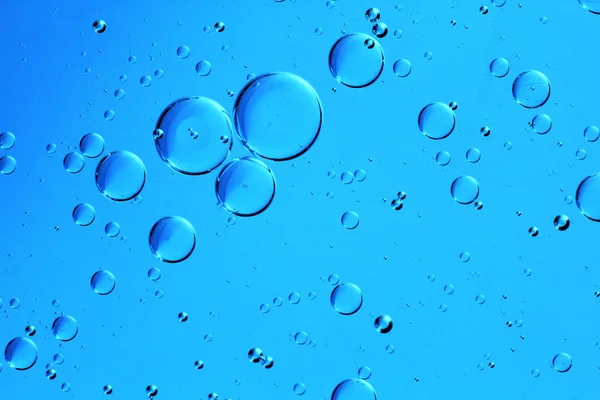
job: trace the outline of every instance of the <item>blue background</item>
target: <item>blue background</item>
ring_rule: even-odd
[[[324,0],[270,1],[32,1],[4,1],[0,17],[1,91],[0,131],[13,131],[17,140],[13,149],[0,151],[17,159],[17,172],[0,178],[0,294],[4,318],[0,324],[0,344],[23,335],[26,324],[36,325],[39,359],[32,369],[16,372],[3,361],[0,390],[3,399],[104,399],[103,385],[112,384],[115,399],[144,399],[147,384],[159,387],[158,399],[204,399],[213,391],[223,398],[295,399],[294,383],[306,384],[305,399],[327,399],[336,385],[367,365],[374,371],[370,380],[380,399],[593,399],[600,374],[598,272],[597,238],[600,225],[583,217],[575,205],[564,202],[585,176],[599,171],[597,144],[583,138],[585,126],[598,124],[597,26],[600,16],[589,13],[575,0],[556,2],[508,0],[501,9],[486,1],[389,1],[338,0],[330,10]],[[277,194],[267,212],[229,224],[230,214],[217,207],[214,186],[218,170],[204,176],[185,176],[168,169],[156,152],[151,134],[162,109],[179,97],[199,95],[214,99],[231,113],[235,98],[249,73],[259,74],[286,70],[307,79],[319,94],[324,108],[323,131],[311,149],[299,158],[277,163],[266,161],[277,177]],[[88,159],[81,174],[67,174],[61,162],[87,132],[97,132],[106,140],[106,151],[130,150],[144,160],[148,176],[141,202],[111,203],[94,186],[95,159]],[[376,83],[360,90],[343,87],[328,71],[329,49],[343,33],[370,32],[372,25],[363,16],[368,7],[378,7],[391,31],[380,42],[386,54],[386,67]],[[149,250],[148,233],[158,218],[180,214],[194,225],[199,239],[192,257],[179,264],[162,264]],[[417,116],[425,104],[458,102],[456,131],[443,141],[431,141],[418,131]],[[520,72],[538,69],[552,82],[551,98],[541,109],[529,110],[518,105],[510,93],[513,80]],[[365,303],[355,316],[339,316],[328,302],[333,287],[326,278],[333,274],[362,288]],[[453,178],[467,174],[479,180],[483,210],[456,203],[449,194]],[[74,316],[79,321],[79,334],[71,343],[58,342],[50,330],[56,312]],[[90,277],[101,267],[116,275],[116,291],[100,297],[90,289]],[[81,201],[94,205],[97,220],[87,228],[75,225],[70,213]],[[528,122],[540,112],[552,116],[553,129],[544,137],[528,129]],[[248,362],[247,351],[258,346],[276,362],[270,371]],[[501,80],[490,75],[489,63],[499,56],[510,61],[511,72]],[[573,356],[573,368],[562,374],[551,368],[552,357],[562,351]],[[66,355],[54,381],[45,379],[45,366],[58,351]],[[373,321],[379,314],[390,314],[395,326],[387,336],[375,331]],[[396,78],[391,67],[398,58],[410,59],[413,69],[407,78]],[[346,210],[360,214],[359,228],[346,231],[339,221]],[[339,175],[362,168],[367,179],[344,186]],[[564,213],[571,218],[571,228],[561,233],[553,227],[554,216]],[[288,335],[304,330],[317,346],[297,345]],[[198,77],[194,65],[204,59],[213,63],[210,76]],[[119,238],[106,237],[103,226],[113,220],[121,225]],[[394,211],[390,204],[400,189],[408,193],[402,210]],[[441,168],[433,158],[442,149],[453,155],[450,165]],[[466,161],[465,152],[476,146],[483,156],[475,165]],[[91,25],[97,18],[107,21],[107,31],[97,35]],[[230,158],[249,155],[236,138]],[[163,276],[154,283],[146,275],[149,268],[160,267]],[[190,57],[182,61],[175,52],[181,44],[190,47]],[[223,20],[225,32],[202,30]],[[150,88],[139,85],[143,74],[154,77]],[[293,291],[302,295],[295,306],[286,300]],[[55,155],[45,152],[48,142],[59,145]],[[118,87],[127,92],[121,101],[112,95]],[[102,114],[112,108],[117,116],[108,122]],[[471,260],[462,264],[458,254],[468,250]],[[492,128],[489,138],[478,133],[482,125]],[[523,326],[507,328],[506,321],[523,320]],[[582,147],[588,156],[581,162],[574,155]],[[529,226],[539,227],[539,237],[528,236]],[[258,311],[262,302],[272,304],[268,314]],[[446,283],[457,289],[450,297],[443,292]],[[487,296],[484,306],[474,302],[478,293]],[[190,314],[187,323],[178,322],[181,310]],[[277,295],[285,300],[280,308],[271,303]],[[9,307],[11,298],[20,298],[20,308]],[[198,358],[206,363],[203,370],[193,368]],[[166,71],[163,78],[152,76],[157,68]],[[60,390],[64,381],[72,386],[67,394]],[[486,16],[479,12],[481,4],[490,7]],[[496,368],[488,368],[487,352]]]

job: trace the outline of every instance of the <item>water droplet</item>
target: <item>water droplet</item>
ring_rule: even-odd
[[[320,99],[315,90],[308,82],[296,75],[284,72],[277,72],[258,76],[247,83],[240,92],[234,104],[233,118],[238,135],[243,145],[251,152],[257,156],[271,160],[282,161],[293,159],[305,153],[316,140],[320,132],[322,124],[322,108]]]
[[[353,174],[356,180],[356,181],[361,182],[365,180],[366,178],[366,173],[363,169],[359,169],[353,172],[355,173]]]
[[[160,260],[167,263],[177,263],[186,260],[192,253],[196,244],[196,234],[193,226],[184,218],[177,216],[169,216],[161,219],[156,222],[152,228],[149,235],[149,243],[152,253]]]
[[[294,337],[295,342],[300,345],[304,345],[308,340],[308,334],[307,336],[306,332],[300,331],[295,334]]]
[[[351,88],[360,88],[368,86],[377,80],[384,68],[384,54],[383,49],[377,41],[367,35],[360,33],[352,33],[339,38],[332,47],[329,56],[329,67],[332,74],[341,84]],[[368,41],[369,45],[364,45]]]
[[[249,360],[254,363],[258,363],[263,356],[263,351],[259,348],[253,348],[249,350],[248,356]]]
[[[156,71],[155,69],[154,76],[157,78],[162,78],[164,75],[164,71],[161,69],[157,69]]]
[[[141,159],[134,154],[128,151],[115,151],[108,154],[101,159],[96,169],[95,175],[96,185],[100,192],[107,198],[118,202],[131,200],[137,196],[143,189],[146,179],[146,169]]]
[[[384,22],[380,22],[375,24],[372,28],[372,33],[379,38],[382,38],[386,36],[389,30],[387,24],[383,23]]]
[[[11,175],[16,170],[17,164],[15,159],[11,156],[2,156],[4,157],[0,157],[0,173],[4,175]]]
[[[109,237],[115,237],[119,235],[120,233],[120,226],[118,223],[114,222],[110,222],[106,224],[105,229],[105,234]]]
[[[188,46],[183,45],[178,47],[176,52],[178,57],[181,59],[186,59],[188,58],[190,54],[190,50]]]
[[[427,137],[434,140],[438,140],[446,138],[453,132],[456,122],[455,114],[452,109],[445,104],[437,102],[426,105],[421,111],[418,117],[418,126],[421,132]]]
[[[297,304],[300,302],[301,298],[300,294],[296,292],[293,292],[289,294],[288,299],[291,304]]]
[[[480,294],[476,296],[475,300],[477,304],[482,305],[485,303],[486,299],[484,295],[482,294]]]
[[[593,142],[597,141],[600,136],[600,130],[595,126],[589,126],[585,128],[584,133],[584,138],[589,142]]]
[[[489,10],[487,6],[481,6],[480,9],[481,14],[485,15],[487,14]]]
[[[260,360],[261,366],[262,364],[263,368],[268,369],[272,368],[274,364],[274,361],[272,357],[270,356],[266,356],[268,357],[262,357]]]
[[[201,61],[197,63],[195,68],[196,72],[199,76],[207,76],[211,73],[212,69],[212,66],[210,62],[205,60],[201,60]]]
[[[280,307],[283,303],[283,299],[280,297],[275,297],[273,300],[273,304],[278,307]]]
[[[506,1],[507,0],[491,0],[492,4],[497,7],[501,7],[505,5]]]
[[[451,160],[451,155],[446,151],[440,151],[435,157],[436,162],[441,166],[445,166],[449,164]]]
[[[95,213],[95,209],[89,204],[85,203],[81,203],[75,207],[72,213],[72,217],[75,223],[80,226],[88,226],[94,222],[96,216]]]
[[[554,225],[556,229],[560,231],[564,231],[568,229],[570,225],[570,221],[569,217],[563,214],[560,214],[555,217],[554,221]]]
[[[84,157],[80,153],[74,152],[69,152],[63,160],[63,166],[66,171],[74,174],[79,173],[83,169],[85,165],[85,161]]]
[[[509,73],[510,69],[510,65],[508,61],[504,58],[496,58],[491,62],[489,67],[491,72],[493,76],[500,78],[504,77]]]
[[[424,58],[427,60],[431,60],[433,56],[433,53],[428,51],[424,54]]]
[[[341,222],[343,227],[350,230],[355,229],[359,224],[359,217],[357,213],[353,211],[348,211],[350,212],[346,212],[342,215]]]
[[[469,176],[460,176],[454,180],[451,186],[451,194],[455,201],[461,204],[469,204],[476,200],[479,194],[479,184],[473,177]]]
[[[247,217],[256,215],[261,213],[267,209],[274,199],[276,188],[276,183],[274,175],[271,169],[261,161],[253,157],[245,157],[233,160],[223,167],[218,176],[216,182],[216,194],[219,204],[227,211],[237,216]]]
[[[393,322],[390,316],[386,315],[380,315],[375,319],[374,324],[376,330],[380,333],[385,334],[390,332],[393,326]]]
[[[377,400],[377,395],[373,386],[363,379],[358,379],[348,379],[343,381],[336,386],[331,395],[331,400]]]
[[[377,22],[380,18],[381,14],[379,9],[377,8],[370,8],[366,11],[365,16],[367,20],[368,21],[372,23]]]
[[[198,360],[194,362],[194,365],[197,370],[199,370],[203,369],[204,365],[203,361],[199,360]]]
[[[95,33],[101,34],[105,32],[107,27],[107,25],[105,21],[103,20],[96,20],[93,24],[92,26]]]
[[[552,122],[550,117],[545,114],[539,114],[534,117],[531,123],[531,126],[534,131],[539,134],[545,134],[549,132],[552,126]]]
[[[324,34],[323,33],[323,29],[319,27],[315,29],[315,34],[320,35]]]
[[[403,207],[403,203],[402,201],[398,199],[393,199],[390,204],[392,208],[392,209],[397,211],[402,209]]]
[[[125,94],[125,92],[124,90],[119,88],[120,89],[115,90],[114,94],[115,98],[119,100],[124,98]]]
[[[332,9],[334,7],[335,3],[333,0],[329,0],[326,2],[326,6],[328,9]]]
[[[354,181],[354,177],[355,178],[353,173],[349,171],[342,173],[342,175],[340,177],[342,183],[346,184],[350,184]]]
[[[395,346],[394,346],[390,344],[386,346],[386,352],[389,354],[393,354],[395,351]]]
[[[101,155],[104,150],[105,146],[104,139],[99,134],[95,133],[89,133],[81,138],[80,143],[80,149],[83,154],[84,155],[89,158],[95,158]]]
[[[402,37],[403,35],[403,31],[398,29],[394,31],[394,37],[397,38],[397,39]]]
[[[18,337],[11,340],[7,345],[5,349],[5,358],[9,366],[17,370],[26,370],[32,367],[36,362],[38,355],[38,349],[35,343],[31,339],[24,337]]]
[[[366,380],[370,378],[372,373],[370,368],[366,366],[362,366],[364,367],[360,367],[358,371],[358,375],[360,379]]]
[[[554,357],[552,361],[552,365],[555,370],[562,373],[566,372],[570,370],[572,366],[572,359],[570,355],[566,353],[559,353],[554,356]]]
[[[295,394],[298,395],[302,395],[306,392],[306,388],[304,384],[302,383],[296,383],[293,388]]]
[[[409,60],[405,59],[399,59],[393,63],[393,71],[395,75],[402,78],[406,77],[410,74],[412,70],[412,66]]]
[[[342,283],[334,288],[330,297],[330,303],[337,312],[343,315],[351,315],[357,312],[361,308],[363,301],[363,294],[359,287],[351,283]]]
[[[71,385],[68,383],[66,382],[61,385],[61,388],[64,393],[65,392],[69,392],[71,388]]]
[[[111,293],[115,288],[116,280],[114,276],[110,271],[104,270],[99,270],[93,274],[90,283],[93,291],[100,295],[107,295]]]
[[[481,155],[480,151],[476,148],[472,148],[467,151],[466,156],[467,161],[471,162],[472,163],[476,163],[481,159]]]
[[[0,149],[8,150],[13,148],[16,142],[16,139],[13,133],[9,132],[3,132],[1,133],[0,134]]]
[[[540,370],[538,369],[533,369],[531,373],[534,378],[540,377],[539,376],[540,374]]]
[[[204,341],[207,342],[211,342],[212,340],[212,335],[208,334],[205,334],[204,337]]]
[[[547,77],[541,72],[535,70],[531,70],[519,74],[513,83],[512,88],[512,93],[514,98],[518,104],[526,108],[537,108],[543,106],[550,97],[551,89],[550,83]]]
[[[58,316],[53,323],[52,328],[52,332],[56,339],[60,340],[65,342],[73,340],[76,336],[78,332],[78,324],[76,320],[71,316]]]
[[[135,64],[137,60],[137,57],[132,55],[128,58],[128,62],[131,64]]]

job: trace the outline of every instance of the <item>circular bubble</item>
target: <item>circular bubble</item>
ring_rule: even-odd
[[[199,76],[207,76],[211,73],[212,69],[212,66],[210,62],[205,60],[201,60],[201,61],[197,63],[195,68],[196,72]]]
[[[57,374],[56,370],[50,368],[46,370],[46,378],[49,380],[53,380],[56,378]]]
[[[587,157],[587,153],[585,149],[578,149],[575,154],[576,158],[579,160],[583,160]]]
[[[17,165],[16,160],[11,156],[2,156],[4,157],[0,157],[0,173],[4,175],[10,175],[15,172]]]
[[[302,383],[296,383],[293,388],[295,394],[298,395],[302,395],[306,392],[306,388],[304,384]]]
[[[347,171],[347,172],[342,173],[340,177],[341,182],[345,184],[350,184],[354,181],[355,177],[353,173],[351,171]]]
[[[332,47],[329,56],[329,65],[330,71],[335,79],[345,86],[352,88],[362,88],[370,85],[376,81],[383,71],[385,58],[383,49],[377,41],[368,35],[361,33],[354,33],[345,35],[336,41]]]
[[[280,307],[283,303],[283,299],[280,297],[275,297],[273,300],[273,304],[278,307]]]
[[[283,161],[295,158],[305,153],[315,142],[321,130],[323,113],[320,99],[314,88],[306,81],[298,76],[287,72],[276,72],[258,76],[246,83],[236,99],[233,110],[233,117],[237,133],[243,145],[251,152],[260,157],[276,161]]]
[[[124,90],[119,88],[120,89],[115,90],[114,94],[115,98],[119,100],[124,98],[125,94],[125,92]]]
[[[155,385],[148,385],[146,388],[146,393],[148,397],[155,397],[158,393],[158,387]]]
[[[377,8],[370,8],[365,12],[365,17],[368,21],[372,23],[377,22],[380,18],[381,14],[379,9]]]
[[[359,170],[355,170],[353,174],[356,180],[356,181],[361,182],[365,180],[366,178],[366,171],[365,171],[362,169],[357,169]]]
[[[491,0],[492,4],[497,7],[501,7],[505,5],[506,1],[507,0]]]
[[[447,284],[449,285],[445,285],[444,289],[444,293],[448,295],[450,295],[454,293],[455,289],[453,285],[451,284]]]
[[[347,229],[352,230],[356,228],[359,224],[359,217],[357,213],[353,211],[349,211],[344,213],[341,218],[342,227],[343,226]]]
[[[154,135],[155,145],[159,155],[166,164],[175,171],[188,175],[200,175],[205,174],[215,169],[225,161],[232,147],[231,135],[233,131],[230,117],[220,104],[208,98],[195,96],[179,99],[169,105],[162,113],[157,121],[155,133],[159,131],[163,134]]]
[[[64,355],[62,353],[58,353],[53,356],[53,361],[57,364],[62,364],[64,361]]]
[[[331,400],[377,400],[377,395],[373,386],[363,379],[358,379],[354,378],[345,380],[338,384],[333,391],[331,396]]]
[[[481,159],[481,155],[480,151],[476,148],[470,148],[466,153],[466,160],[472,163],[476,163]]]
[[[5,349],[5,359],[10,367],[19,370],[26,370],[32,367],[36,362],[38,355],[38,349],[35,343],[31,339],[24,337],[18,337],[11,340],[7,345]]]
[[[61,316],[56,318],[52,325],[52,333],[55,337],[57,339],[65,342],[73,340],[76,336],[78,332],[78,323],[73,317],[69,316]]]
[[[178,57],[181,59],[186,59],[188,58],[190,54],[190,50],[188,46],[183,45],[178,47],[176,52]]]
[[[600,14],[600,1],[598,0],[579,0],[579,2],[582,6],[585,9],[594,14]]]
[[[20,300],[17,298],[12,298],[9,303],[12,309],[18,309],[20,305]]]
[[[554,225],[557,230],[562,231],[566,230],[569,228],[570,224],[570,220],[568,216],[563,214],[560,214],[555,217],[554,221]]]
[[[161,272],[159,268],[156,268],[154,267],[149,269],[147,274],[150,280],[155,281],[155,282],[159,280],[161,276]]]
[[[441,166],[445,166],[449,164],[451,160],[451,155],[446,151],[440,151],[435,157],[436,162]]]
[[[454,111],[447,105],[439,102],[426,105],[421,111],[418,117],[418,126],[421,132],[427,137],[434,140],[438,140],[446,138],[453,132],[456,122]]]
[[[152,80],[151,76],[145,75],[140,78],[140,82],[141,86],[146,87],[147,87],[151,86]]]
[[[274,361],[272,357],[270,356],[266,356],[268,357],[261,358],[260,363],[265,369],[269,369],[273,367],[274,363]]]
[[[476,200],[479,194],[479,184],[473,177],[469,176],[460,176],[454,180],[451,186],[451,194],[455,201],[461,204],[469,204]]]
[[[250,361],[254,363],[258,363],[263,356],[264,358],[264,354],[263,351],[259,348],[252,348],[248,353],[248,357]]]
[[[381,38],[385,37],[387,34],[389,30],[387,24],[386,24],[382,22],[377,22],[379,23],[374,24],[372,28],[372,32],[376,37]]]
[[[84,155],[89,158],[95,158],[101,155],[105,147],[105,143],[103,137],[96,133],[89,133],[81,138],[80,143],[80,149],[83,154]]]
[[[531,126],[535,133],[542,134],[542,135],[548,133],[552,127],[552,123],[551,119],[548,115],[544,114],[539,114],[534,117],[531,123]]]
[[[386,315],[380,315],[375,319],[374,324],[375,329],[380,333],[384,334],[388,333],[392,330],[393,326],[393,322],[390,316]]]
[[[308,335],[305,333],[307,332],[299,331],[301,332],[297,332],[294,336],[294,340],[297,344],[302,345],[304,345],[308,340]]]
[[[202,369],[203,369],[204,365],[203,361],[199,360],[196,360],[194,363],[195,368],[199,370]]]
[[[103,388],[103,393],[107,395],[109,395],[113,393],[113,387],[110,385],[105,385]]]
[[[547,77],[541,72],[535,70],[531,70],[519,74],[513,83],[512,88],[512,94],[517,103],[523,107],[532,109],[540,107],[544,105],[550,97],[551,89],[550,83]]]
[[[111,121],[114,120],[115,116],[115,112],[112,110],[106,110],[103,115],[107,121]]]
[[[222,33],[225,29],[225,24],[222,22],[216,22],[214,26],[215,30],[220,33],[221,31]]]
[[[130,200],[136,197],[143,189],[146,179],[146,169],[141,159],[134,154],[128,151],[115,151],[108,154],[101,159],[96,169],[95,178],[97,187],[102,194],[109,199],[120,202]]]
[[[528,232],[531,237],[535,237],[538,236],[539,232],[539,229],[537,227],[533,226],[528,229]]]
[[[365,380],[370,378],[371,376],[371,370],[369,367],[365,366],[364,367],[360,367],[358,371],[358,375],[360,379],[364,379]]]
[[[93,274],[90,283],[93,291],[100,295],[107,295],[111,293],[115,288],[116,280],[114,276],[110,271],[104,270],[99,270]]]
[[[13,133],[6,131],[8,132],[4,132],[0,133],[0,149],[8,150],[14,147],[16,140],[16,139]]]
[[[293,292],[289,294],[288,299],[291,304],[297,304],[300,302],[301,298],[300,294],[296,292]]]
[[[247,217],[256,215],[261,213],[267,209],[274,199],[276,188],[276,183],[274,175],[271,169],[261,161],[253,157],[245,157],[240,159],[235,159],[224,166],[217,177],[215,190],[219,204],[227,211],[237,216]]]
[[[401,77],[406,77],[411,73],[412,69],[412,67],[410,61],[406,59],[399,59],[393,63],[393,71],[396,76]]]
[[[120,226],[118,223],[114,222],[110,222],[106,224],[105,228],[105,232],[108,237],[115,237],[119,235],[120,233]]]
[[[72,213],[72,217],[74,221],[77,225],[83,226],[87,226],[93,223],[95,219],[95,211],[93,207],[89,204],[85,203],[81,203],[75,207]]]
[[[476,296],[475,300],[477,304],[482,305],[485,303],[486,299],[484,295],[482,294],[480,294]]]
[[[584,216],[593,221],[600,222],[600,173],[595,173],[583,179],[576,190],[575,199],[577,207]]]
[[[160,260],[167,263],[175,263],[183,261],[191,255],[196,245],[196,234],[192,225],[184,218],[177,216],[169,216],[161,219],[156,222],[152,228],[149,235],[149,243],[152,253]]]
[[[105,21],[103,20],[96,20],[92,25],[94,32],[100,34],[106,31],[107,25]]]
[[[270,306],[268,304],[264,303],[262,304],[261,304],[259,308],[261,312],[261,313],[265,313],[265,314],[269,312],[270,310]]]
[[[361,308],[363,301],[363,295],[361,290],[357,285],[350,283],[343,283],[336,286],[333,290],[330,297],[330,303],[333,309],[342,315],[351,315],[357,312]]]
[[[29,336],[34,336],[37,331],[34,325],[28,325],[25,329],[26,334]]]
[[[559,353],[554,356],[554,357],[552,361],[552,365],[555,370],[562,373],[566,372],[570,370],[572,366],[572,359],[570,355],[566,353]]]
[[[74,152],[69,152],[63,160],[63,166],[66,171],[75,174],[80,172],[84,168],[85,164],[85,158],[80,153]]]
[[[54,154],[56,152],[57,148],[56,144],[52,143],[49,143],[46,147],[46,152],[47,150],[48,154]]]
[[[493,76],[500,78],[504,77],[508,74],[510,70],[510,66],[508,61],[504,58],[496,58],[491,62],[489,67],[491,72]]]
[[[589,142],[593,142],[597,141],[600,136],[600,129],[599,129],[595,126],[589,126],[585,128],[584,133],[584,138]]]

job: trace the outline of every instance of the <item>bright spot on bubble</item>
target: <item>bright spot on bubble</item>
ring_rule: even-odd
[[[196,241],[196,234],[192,225],[184,218],[177,216],[169,216],[161,219],[156,222],[152,228],[149,235],[149,243],[151,251],[159,260],[168,263],[177,263],[185,260],[191,255],[195,247]]]
[[[368,86],[375,82],[379,78],[384,67],[384,51],[380,44],[374,39],[366,34],[358,33],[344,35],[334,43],[329,54],[329,65],[330,71],[334,78],[343,85],[350,88],[360,88]]]
[[[130,200],[136,197],[142,190],[145,184],[146,178],[146,170],[144,165],[140,158],[134,154],[128,151],[115,151],[108,154],[102,158],[97,167],[95,175],[96,185],[99,191],[108,199],[120,202]]]
[[[363,301],[363,293],[357,285],[350,283],[343,283],[336,286],[333,290],[330,297],[330,303],[334,310],[343,315],[351,315],[357,312],[361,308]]]

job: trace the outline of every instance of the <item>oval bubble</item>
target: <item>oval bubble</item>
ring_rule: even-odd
[[[427,137],[434,140],[438,140],[446,138],[453,132],[456,122],[454,111],[447,105],[439,102],[438,102],[426,105],[421,111],[418,117],[418,126],[421,132]]]
[[[84,226],[88,226],[94,222],[95,218],[95,211],[93,207],[89,204],[85,203],[81,203],[75,207],[72,213],[73,220],[77,225]]]
[[[7,345],[5,349],[5,359],[10,367],[19,370],[27,370],[33,366],[37,360],[38,356],[38,349],[35,343],[31,339],[24,337],[18,337],[11,340]]]
[[[108,199],[120,202],[130,200],[136,197],[142,190],[145,184],[146,178],[146,169],[141,159],[134,154],[128,151],[115,151],[104,156],[97,166],[95,175],[96,185],[99,191]]]
[[[84,155],[89,158],[95,158],[100,156],[103,152],[105,148],[105,143],[103,137],[96,133],[89,133],[81,138],[80,143],[80,149],[83,154]]]
[[[535,70],[531,70],[519,74],[513,83],[512,88],[512,94],[517,103],[525,108],[529,108],[531,109],[543,106],[549,98],[551,93],[551,87],[548,78],[541,72]]]
[[[160,260],[167,263],[177,263],[185,260],[191,255],[195,247],[196,241],[196,234],[192,225],[184,218],[177,216],[169,216],[161,219],[156,222],[152,228],[149,235],[149,243],[152,253]]]
[[[276,72],[258,76],[246,83],[236,99],[233,110],[233,117],[237,133],[243,145],[254,155],[267,159],[277,161],[283,161],[295,158],[305,153],[315,142],[321,130],[323,114],[321,102],[315,90],[308,82],[296,75],[285,72]]]
[[[180,173],[188,175],[201,175],[213,171],[226,160],[232,147],[232,127],[231,120],[225,109],[218,103],[208,98],[196,96],[179,99],[167,106],[160,116],[156,125],[155,131],[163,134],[154,135],[155,145],[161,159],[171,168]]]
[[[469,204],[476,200],[479,194],[479,184],[473,177],[469,176],[460,176],[454,180],[451,186],[451,194],[455,201],[461,204]]]
[[[361,308],[363,301],[363,294],[359,287],[351,283],[343,283],[336,286],[333,290],[330,297],[330,302],[335,311],[343,315],[351,315],[357,312]]]
[[[52,332],[56,339],[60,340],[65,342],[73,340],[76,336],[78,332],[78,323],[73,317],[69,316],[61,316],[56,318],[52,326]]]
[[[267,209],[271,203],[275,195],[276,183],[274,175],[271,169],[265,164],[256,158],[252,157],[246,157],[239,159],[235,159],[224,166],[216,180],[216,194],[219,204],[227,211],[237,216],[247,217],[256,215],[261,213]]]
[[[104,270],[99,270],[93,274],[90,282],[92,290],[96,293],[100,295],[107,295],[111,293],[115,288],[116,280],[114,276],[110,271]]]
[[[363,379],[358,379],[354,378],[345,380],[338,384],[333,391],[331,396],[331,400],[377,400],[377,395],[372,385]]]
[[[377,41],[368,35],[361,33],[354,33],[345,35],[336,41],[330,50],[329,59],[329,67],[332,74],[339,82],[345,86],[352,88],[362,88],[370,85],[376,81],[383,71],[385,58],[383,49]]]

